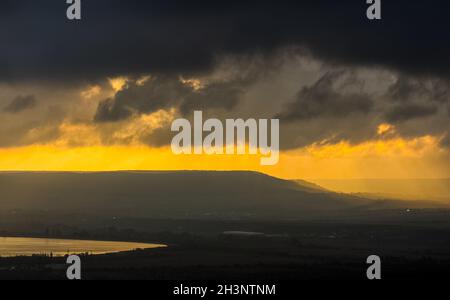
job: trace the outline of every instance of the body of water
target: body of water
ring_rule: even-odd
[[[63,256],[67,254],[76,254],[87,253],[95,255],[129,251],[137,249],[145,249],[160,248],[167,247],[164,245],[139,243],[121,242],[94,241],[76,240],[49,239],[33,238],[20,238],[0,237],[0,257],[29,256],[37,254],[49,254],[51,253],[55,256]]]

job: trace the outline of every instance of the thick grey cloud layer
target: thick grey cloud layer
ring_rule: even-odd
[[[66,3],[59,0],[3,0],[0,4],[0,81],[19,86],[24,82],[44,82],[50,86],[75,86],[97,84],[117,75],[128,75],[132,78],[151,73],[152,79],[144,84],[129,82],[127,87],[112,97],[100,101],[89,121],[100,127],[132,119],[136,116],[174,108],[182,115],[189,116],[194,109],[221,117],[280,117],[282,122],[282,143],[284,150],[319,142],[346,140],[357,142],[373,138],[378,125],[384,122],[394,123],[398,133],[408,137],[426,134],[444,135],[449,133],[450,100],[450,41],[448,12],[450,8],[447,0],[430,2],[409,0],[383,1],[383,21],[369,22],[366,18],[366,1],[356,0],[333,1],[317,0],[312,1],[222,0],[213,1],[191,0],[107,0],[83,1],[82,22],[70,22],[65,17]],[[211,77],[220,62],[231,57],[247,57],[247,66],[234,62],[238,72],[232,76],[208,81],[201,90],[182,82],[180,78]],[[16,124],[15,129],[0,134],[0,145],[15,145],[20,136],[25,136],[38,125],[29,118],[29,122]],[[2,113],[9,117],[34,107],[37,101],[31,97],[19,97],[10,103],[5,103]],[[282,71],[274,61],[286,59],[285,63],[289,64],[305,54],[308,61],[315,61],[320,67],[301,66],[296,70]],[[170,129],[162,128],[145,137],[144,142],[153,145],[166,145],[170,140]],[[56,138],[61,121],[47,125],[54,128],[42,140]],[[266,62],[255,67],[250,62],[255,55]],[[47,98],[39,96],[39,107],[48,107]],[[383,79],[384,83],[374,84],[373,77]],[[371,76],[362,75],[361,69],[368,70]],[[268,93],[273,99],[259,100]],[[70,102],[62,95],[61,102]]]
[[[411,119],[422,118],[428,117],[434,115],[438,112],[438,108],[436,106],[432,105],[406,104],[404,105],[400,105],[396,106],[392,109],[386,114],[386,120],[394,123],[411,120]]]
[[[159,78],[159,77],[141,86],[134,83],[129,83],[127,87],[120,91],[112,98],[104,100],[99,104],[95,118],[96,122],[119,121],[129,118],[135,114],[149,113],[168,108],[180,101],[179,96],[189,93],[190,89],[182,84],[179,79],[169,78]]]
[[[131,84],[113,98],[101,102],[98,108],[95,120],[100,123],[126,120],[136,116],[174,108],[184,117],[191,118],[193,110],[203,110],[205,115],[223,119],[240,117],[261,118],[275,117],[281,119],[282,149],[292,149],[318,142],[331,143],[344,140],[356,143],[376,138],[378,126],[383,123],[389,123],[395,126],[398,133],[405,137],[415,137],[429,134],[444,136],[450,132],[448,108],[450,98],[445,98],[449,85],[445,81],[432,78],[412,77],[376,69],[336,68],[324,65],[311,72],[318,78],[309,84],[299,82],[288,90],[283,89],[276,85],[277,78],[285,78],[287,72],[281,68],[271,73],[249,79],[238,77],[229,78],[225,81],[206,83],[204,87],[196,90],[176,77],[155,77],[142,85]],[[169,125],[142,137],[142,142],[154,146],[160,146],[170,144],[171,136]],[[263,103],[257,98],[268,91],[275,96],[272,101],[280,102],[279,113],[268,115]],[[298,66],[296,77],[288,73],[293,79],[303,76],[305,66]],[[251,103],[251,111],[243,115],[242,107]],[[243,67],[237,74],[246,73]],[[264,64],[257,68],[265,68]],[[379,81],[373,82],[374,77]],[[257,90],[257,97],[253,94]]]
[[[243,82],[224,82],[212,83],[205,87],[198,90],[186,83],[183,83],[179,77],[169,76],[158,76],[151,79],[147,82],[141,85],[131,82],[122,90],[117,93],[114,97],[100,102],[94,119],[98,122],[108,122],[121,121],[136,115],[153,113],[162,109],[166,109],[177,108],[181,113],[185,115],[195,110],[232,109],[239,101],[239,97],[242,92]]]
[[[30,95],[26,96],[19,96],[12,100],[10,104],[7,105],[4,109],[5,112],[12,113],[19,113],[25,110],[34,108],[37,104],[37,101],[34,95]]]
[[[292,102],[285,106],[281,113],[276,116],[281,119],[283,127],[282,136],[282,144],[284,148],[296,148],[316,142],[325,142],[330,143],[345,140],[355,143],[376,137],[377,127],[382,123],[389,123],[395,126],[397,133],[404,137],[415,137],[430,134],[444,137],[443,144],[448,143],[448,136],[450,132],[450,118],[447,110],[450,103],[449,91],[450,85],[447,81],[433,78],[407,76],[403,74],[384,73],[379,70],[372,70],[377,78],[384,82],[375,84],[370,88],[372,77],[350,68],[344,70],[328,71],[315,82],[300,89]]]
[[[204,71],[213,68],[217,56],[256,53],[270,56],[275,50],[285,47],[302,47],[308,49],[320,59],[328,62],[352,65],[381,66],[392,68],[408,73],[435,75],[448,77],[450,73],[450,47],[448,1],[437,0],[432,2],[411,0],[383,1],[383,21],[369,22],[366,17],[367,1],[355,0],[334,1],[322,0],[309,1],[227,0],[206,1],[202,0],[107,0],[83,1],[82,22],[68,22],[65,13],[68,4],[61,0],[3,0],[0,4],[0,35],[2,39],[0,51],[0,80],[31,80],[35,79],[72,80],[97,79],[120,74],[153,73],[180,73]]]
[[[289,105],[285,111],[277,117],[285,121],[301,120],[305,120],[323,117],[338,117],[336,118],[348,117],[354,114],[363,114],[367,115],[374,108],[374,102],[367,94],[361,93],[352,93],[342,94],[335,90],[335,86],[338,80],[345,76],[347,72],[332,72],[326,74],[311,86],[303,88],[298,94],[295,102]],[[350,78],[346,78],[340,85],[347,85]]]
[[[238,66],[230,74],[220,69],[208,74],[193,86],[193,81],[184,81],[179,76],[154,75],[145,83],[131,78],[126,86],[112,97],[92,103],[92,111],[83,122],[98,131],[104,144],[125,143],[138,140],[152,146],[162,146],[170,144],[172,136],[169,121],[154,130],[138,130],[137,135],[123,134],[129,124],[135,126],[141,115],[154,113],[163,110],[167,111],[175,109],[176,115],[191,119],[193,110],[203,110],[205,118],[269,118],[276,117],[281,119],[281,149],[292,149],[317,143],[332,143],[344,140],[355,143],[377,138],[377,127],[386,122],[395,125],[396,132],[404,137],[416,137],[430,134],[444,137],[443,145],[448,145],[449,121],[450,117],[448,91],[449,85],[446,80],[424,77],[416,77],[378,69],[336,67],[314,61],[309,57],[300,58],[287,55],[282,66],[274,67],[271,72],[264,72],[268,64],[251,64]],[[41,122],[23,122],[22,114],[16,116],[16,124],[7,132],[0,133],[0,146],[26,145],[58,139],[60,124],[78,120],[69,110],[67,116],[47,123],[55,114],[40,117]],[[68,102],[66,109],[80,104],[79,95]],[[34,110],[27,110],[26,114],[32,117]],[[11,118],[16,114],[2,113]],[[38,108],[47,104],[43,101]]]
[[[395,123],[399,123],[411,120],[430,117],[438,114],[440,111],[445,110],[445,105],[450,103],[450,82],[438,79],[430,80],[413,78],[403,75],[391,86],[385,96],[389,100],[395,104],[384,114],[387,121]]]

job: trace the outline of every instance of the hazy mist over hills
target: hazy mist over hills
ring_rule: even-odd
[[[450,179],[352,179],[347,180],[312,180],[316,183],[328,189],[344,193],[365,194],[365,196],[383,198],[392,198],[412,200],[425,200],[440,201],[450,203]]]
[[[0,173],[0,189],[2,193],[0,204],[0,211],[22,210],[70,213],[86,213],[100,215],[113,215],[131,217],[160,218],[261,218],[293,219],[312,214],[324,214],[343,211],[373,209],[387,209],[435,206],[435,204],[422,202],[380,201],[330,192],[307,182],[285,181],[255,172],[186,172],[122,172],[100,173]]]

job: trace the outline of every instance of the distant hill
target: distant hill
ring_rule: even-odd
[[[23,210],[46,211],[66,213],[84,213],[110,216],[160,218],[291,218],[297,218],[351,210],[403,208],[409,208],[411,203],[368,200],[366,198],[328,192],[313,184],[282,180],[254,172],[120,172],[98,173],[0,173],[0,188],[1,194],[0,211]]]
[[[300,188],[305,191],[313,193],[331,193],[331,191],[324,188],[317,184],[310,182],[302,180],[296,180],[293,182],[297,183]]]
[[[376,199],[393,199],[416,200],[438,201],[443,202],[450,203],[450,179],[356,179],[352,180],[314,180],[314,182],[330,190],[346,193],[358,194],[358,196]]]

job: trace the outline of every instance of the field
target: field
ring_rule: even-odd
[[[86,238],[102,240],[127,240],[139,242],[155,242],[168,244],[169,248],[142,250],[104,255],[82,257],[83,279],[137,279],[160,280],[258,280],[272,281],[308,279],[366,279],[366,258],[374,253],[382,258],[384,279],[439,279],[450,270],[450,231],[448,211],[434,211],[420,214],[400,222],[389,221],[385,215],[382,224],[375,224],[376,217],[370,222],[317,221],[293,222],[162,220],[122,220],[129,226],[121,226],[80,231],[67,227],[45,233],[58,237]],[[0,279],[65,279],[64,258],[34,257],[17,258],[4,258],[0,260]],[[243,234],[248,231],[263,233],[258,235]],[[238,232],[223,234],[227,231],[242,231]],[[129,228],[134,225],[136,229]]]

